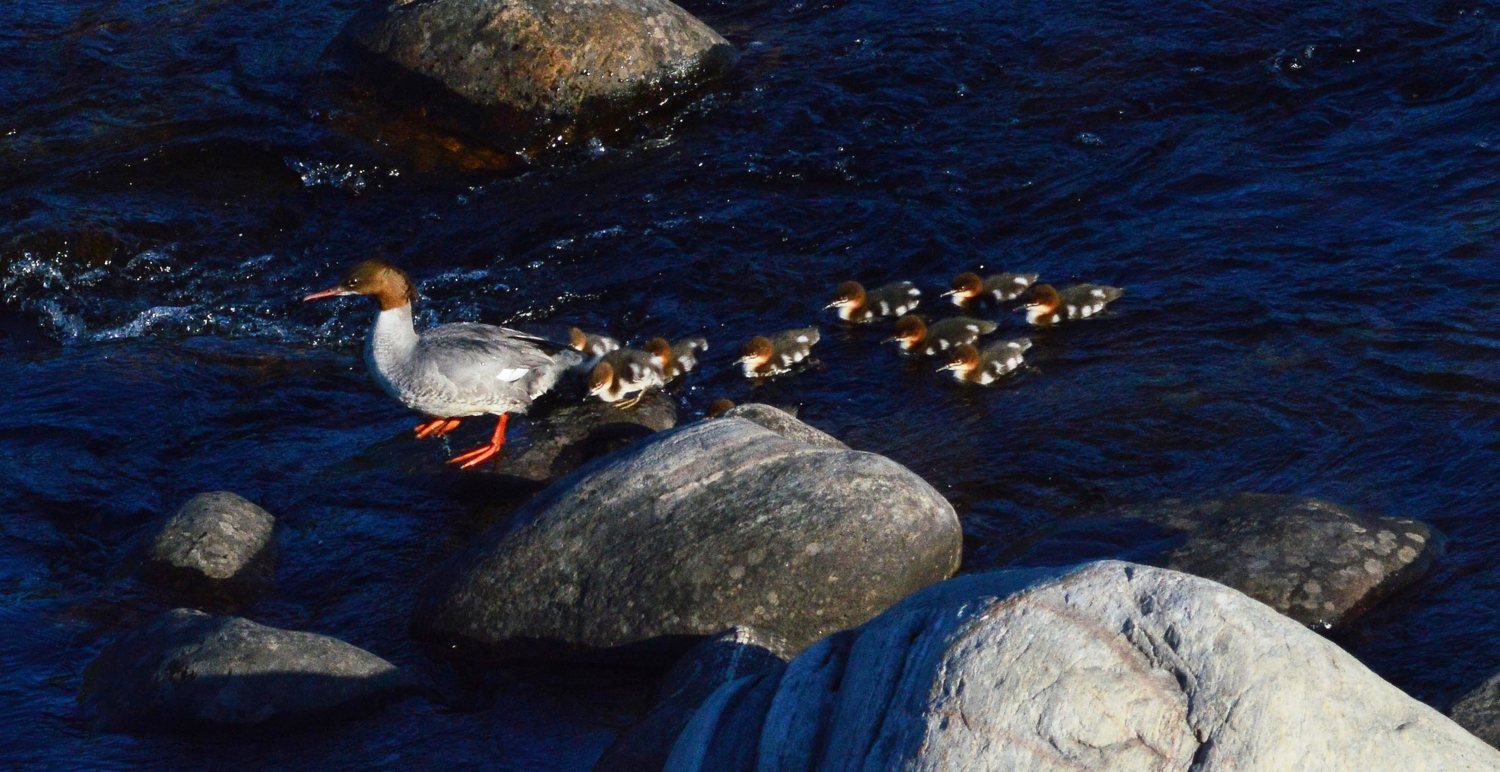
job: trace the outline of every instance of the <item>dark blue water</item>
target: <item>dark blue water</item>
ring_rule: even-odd
[[[476,703],[455,709],[413,699],[352,723],[267,736],[145,737],[94,734],[74,703],[83,667],[109,638],[168,607],[169,598],[111,574],[147,523],[203,489],[232,488],[280,517],[278,589],[246,614],[263,623],[333,634],[408,666],[425,661],[404,630],[419,580],[516,504],[483,481],[443,465],[450,452],[480,443],[490,427],[472,421],[445,446],[410,439],[415,418],[376,390],[358,356],[372,307],[349,300],[303,306],[297,299],[361,257],[383,254],[420,279],[423,320],[580,325],[633,339],[703,332],[714,343],[707,372],[682,394],[686,417],[715,397],[800,405],[807,421],[910,466],[950,496],[965,523],[967,570],[1004,565],[1061,520],[1116,505],[1252,490],[1321,496],[1375,512],[1423,518],[1451,537],[1449,554],[1429,576],[1369,614],[1338,642],[1399,687],[1441,709],[1499,664],[1500,336],[1498,7],[1485,3],[1158,3],[709,2],[688,5],[746,52],[734,81],[639,135],[555,148],[530,159],[362,116],[342,72],[319,56],[359,4],[353,0],[29,0],[0,4],[0,387],[0,757],[7,767],[406,769],[421,766],[583,770],[646,703],[643,685],[499,675]],[[879,347],[880,332],[826,329],[818,369],[757,389],[722,368],[749,335],[809,323],[838,280],[916,280],[935,294],[955,272],[984,266],[1127,287],[1110,317],[1037,334],[1029,371],[996,390],[963,390]]]

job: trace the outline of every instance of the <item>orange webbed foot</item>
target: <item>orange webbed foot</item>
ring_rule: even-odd
[[[501,414],[499,418],[494,434],[490,443],[466,452],[452,459],[447,463],[459,465],[461,469],[468,469],[498,454],[503,447],[505,440],[505,433],[508,420],[508,414]]]
[[[460,419],[452,419],[439,418],[419,424],[415,429],[416,437],[422,439],[429,437],[441,437],[450,432],[459,425]]]

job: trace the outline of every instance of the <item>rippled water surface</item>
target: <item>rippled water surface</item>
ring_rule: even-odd
[[[1450,536],[1449,553],[1429,576],[1370,613],[1338,641],[1388,680],[1441,709],[1500,664],[1500,537],[1492,511],[1500,494],[1499,121],[1493,4],[1137,2],[695,2],[688,5],[746,53],[732,82],[644,132],[549,150],[531,160],[354,117],[345,77],[320,54],[359,5],[355,0],[29,0],[0,4],[0,475],[0,759],[36,767],[406,769],[413,766],[583,770],[645,704],[639,684],[499,674],[474,704],[443,707],[416,698],[347,724],[285,733],[142,738],[94,734],[75,704],[82,668],[109,638],[167,608],[168,598],[112,574],[147,523],[202,489],[233,488],[280,518],[278,588],[248,614],[268,624],[333,634],[403,664],[428,666],[404,629],[420,579],[512,505],[480,476],[454,472],[443,460],[487,436],[487,422],[472,422],[447,445],[410,439],[415,418],[376,390],[358,355],[372,307],[350,299],[303,306],[298,299],[362,256],[385,255],[420,279],[422,319],[585,326],[628,338],[705,333],[714,344],[707,369],[681,395],[686,418],[717,397],[800,405],[803,417],[851,443],[906,463],[951,497],[965,525],[967,570],[1005,565],[1060,521],[1116,505],[1252,490],[1322,496],[1375,512],[1423,518]],[[955,272],[980,267],[1123,285],[1129,292],[1108,317],[1037,334],[1029,371],[994,390],[958,389],[878,345],[882,331],[826,329],[818,369],[755,389],[724,367],[749,335],[810,323],[838,280],[916,280],[934,296]]]

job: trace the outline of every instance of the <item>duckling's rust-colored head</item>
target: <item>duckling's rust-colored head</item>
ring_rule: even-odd
[[[919,344],[926,338],[927,330],[924,322],[914,314],[907,314],[898,319],[895,324],[893,337],[888,340],[900,342],[909,347]]]
[[[961,375],[968,374],[978,367],[980,358],[977,348],[970,344],[961,344],[954,348],[950,355],[951,359],[948,365],[939,369],[955,371]]]
[[[745,344],[742,350],[742,356],[739,362],[759,366],[768,362],[775,354],[774,346],[769,339],[763,336],[755,336]]]
[[[978,274],[971,272],[964,272],[954,278],[951,285],[952,289],[944,295],[952,296],[955,303],[962,304],[968,300],[974,298],[982,292],[984,286],[982,278]]]
[[[833,300],[824,308],[851,307],[858,307],[863,305],[866,296],[864,288],[856,281],[847,281],[842,283],[835,288]]]
[[[573,327],[569,329],[569,346],[577,351],[584,352],[587,347],[587,335],[579,328]]]
[[[411,304],[416,300],[416,290],[409,278],[402,270],[380,259],[368,259],[351,268],[337,286],[305,296],[304,301],[329,297],[360,294],[376,296],[382,310],[388,310]]]
[[[1034,308],[1052,311],[1061,303],[1061,297],[1057,290],[1050,284],[1037,284],[1027,294],[1027,301],[1024,307],[1028,309]]]
[[[591,371],[588,379],[589,393],[597,395],[609,389],[615,378],[614,370],[611,364],[607,362],[598,362]]]
[[[731,409],[735,407],[735,403],[728,399],[724,398],[719,398],[712,401],[708,406],[705,413],[705,418],[710,419],[715,418],[727,412]]]
[[[673,352],[672,347],[669,341],[660,337],[656,337],[649,340],[644,346],[644,350],[654,358],[660,367],[665,367],[673,360]]]

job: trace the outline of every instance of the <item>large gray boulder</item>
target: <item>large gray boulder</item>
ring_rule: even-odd
[[[267,627],[242,618],[211,616],[189,608],[166,612],[146,628],[127,634],[107,646],[85,670],[81,700],[97,711],[100,727],[109,730],[188,728],[201,725],[244,726],[276,720],[325,718],[341,710],[360,707],[411,692],[416,683],[408,674],[378,656],[328,636]]]
[[[663,659],[680,653],[692,641],[736,625],[751,626],[783,640],[791,653],[834,631],[856,625],[917,590],[951,575],[958,568],[962,533],[951,505],[911,471],[879,455],[798,442],[742,418],[724,417],[666,431],[593,462],[553,485],[430,579],[419,594],[413,633],[454,645],[459,652],[493,658],[550,659],[585,656],[595,659]]]
[[[1397,690],[1324,638],[1235,590],[1188,574],[1109,560],[1071,568],[1000,571],[961,577],[920,592],[865,625],[820,641],[788,665],[720,687],[699,709],[672,749],[667,772],[822,770],[1069,770],[1235,772],[1243,771],[1500,770],[1500,754],[1440,714]]]
[[[1500,672],[1496,672],[1483,683],[1458,700],[1449,712],[1453,720],[1492,746],[1500,747]]]
[[[275,518],[259,506],[231,492],[215,491],[196,495],[164,522],[148,540],[145,558],[145,574],[147,578],[172,586],[194,597],[248,596],[263,591],[274,569],[275,555],[273,536]]]
[[[733,63],[736,54],[727,41],[693,16],[667,0],[385,0],[355,19],[350,28],[353,41],[368,53],[441,85],[471,104],[546,120],[570,118],[591,107],[630,102],[648,94],[670,93],[701,79],[719,75]]]

